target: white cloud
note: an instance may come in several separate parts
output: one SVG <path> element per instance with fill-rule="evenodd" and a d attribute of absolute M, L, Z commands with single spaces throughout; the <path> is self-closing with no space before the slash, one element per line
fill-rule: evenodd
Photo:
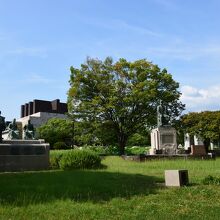
<path fill-rule="evenodd" d="M 149 28 L 144 27 L 131 24 L 125 21 L 119 19 L 115 19 L 103 22 L 99 20 L 95 20 L 91 19 L 84 21 L 84 22 L 90 25 L 97 26 L 101 28 L 118 31 L 125 31 L 136 34 L 143 35 L 148 35 L 154 37 L 161 37 L 161 34 L 156 32 Z"/>
<path fill-rule="evenodd" d="M 37 83 L 44 84 L 54 83 L 56 82 L 55 80 L 46 78 L 39 74 L 33 73 L 29 74 L 31 75 L 27 75 L 25 79 L 21 80 L 21 83 L 28 83 L 39 84 Z"/>
<path fill-rule="evenodd" d="M 203 57 L 212 56 L 216 56 L 220 57 L 220 44 L 214 44 L 216 45 L 211 44 L 201 45 L 196 46 L 190 45 L 186 45 L 183 43 L 182 43 L 175 45 L 171 45 L 168 47 L 156 47 L 147 49 L 147 52 L 155 56 L 164 57 L 168 57 L 172 59 L 178 59 L 190 61 L 196 59 Z"/>
<path fill-rule="evenodd" d="M 181 100 L 185 105 L 186 103 L 186 111 L 195 111 L 214 110 L 219 110 L 220 108 L 220 85 L 218 85 L 212 86 L 204 89 L 197 88 L 187 85 L 181 87 L 182 97 L 181 95 Z"/>
<path fill-rule="evenodd" d="M 7 53 L 9 54 L 16 55 L 22 55 L 31 56 L 35 56 L 43 58 L 46 58 L 47 56 L 47 50 L 45 48 L 41 47 L 19 47 L 8 51 Z"/>
<path fill-rule="evenodd" d="M 111 27 L 117 28 L 121 30 L 121 29 L 124 30 L 136 33 L 136 34 L 149 35 L 156 37 L 158 37 L 162 35 L 158 33 L 151 30 L 151 29 L 139 26 L 133 25 L 130 24 L 121 20 L 114 20 Z"/>

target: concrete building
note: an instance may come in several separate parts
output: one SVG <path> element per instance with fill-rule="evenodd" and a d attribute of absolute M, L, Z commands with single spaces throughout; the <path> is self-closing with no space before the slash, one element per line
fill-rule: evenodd
<path fill-rule="evenodd" d="M 33 124 L 35 128 L 40 126 L 48 121 L 49 119 L 54 118 L 60 118 L 64 119 L 67 118 L 66 113 L 68 112 L 66 103 L 61 103 L 59 99 L 53 100 L 55 101 L 37 100 L 36 99 L 31 102 L 27 103 L 23 105 L 21 105 L 21 118 L 17 120 L 18 124 L 20 124 L 21 130 L 28 122 L 29 119 L 32 125 Z"/>

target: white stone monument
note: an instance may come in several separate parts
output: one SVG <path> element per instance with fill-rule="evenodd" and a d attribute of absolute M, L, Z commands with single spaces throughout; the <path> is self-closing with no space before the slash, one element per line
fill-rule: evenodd
<path fill-rule="evenodd" d="M 153 155 L 158 153 L 156 152 L 160 152 L 163 154 L 175 154 L 176 152 L 177 147 L 176 136 L 176 131 L 174 127 L 168 126 L 167 127 L 163 126 L 164 127 L 159 127 L 152 130 L 151 133 L 151 145 L 150 154 Z"/>
<path fill-rule="evenodd" d="M 165 108 L 163 107 L 161 101 L 160 104 L 157 108 L 157 128 L 153 129 L 151 132 L 151 144 L 150 155 L 161 154 L 176 154 L 177 147 L 176 134 L 176 129 L 169 125 L 169 119 Z"/>

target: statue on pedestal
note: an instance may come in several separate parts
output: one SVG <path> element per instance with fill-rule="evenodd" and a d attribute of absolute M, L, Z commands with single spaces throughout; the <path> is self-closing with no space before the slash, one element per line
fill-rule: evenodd
<path fill-rule="evenodd" d="M 29 140 L 35 139 L 34 138 L 35 135 L 34 128 L 33 124 L 30 123 L 30 120 L 28 120 L 28 124 L 24 126 L 23 130 L 24 128 L 24 139 Z"/>
<path fill-rule="evenodd" d="M 4 131 L 6 127 L 5 122 L 5 117 L 1 116 L 1 110 L 0 112 L 0 144 L 2 141 L 2 131 Z"/>
<path fill-rule="evenodd" d="M 157 127 L 165 126 L 170 125 L 170 119 L 168 114 L 167 113 L 167 109 L 166 107 L 162 105 L 162 100 L 160 100 L 160 104 L 157 107 Z"/>
<path fill-rule="evenodd" d="M 8 132 L 8 139 L 10 140 L 15 139 L 19 139 L 19 131 L 17 127 L 16 120 L 17 119 L 13 119 L 13 121 L 9 124 L 7 128 Z"/>

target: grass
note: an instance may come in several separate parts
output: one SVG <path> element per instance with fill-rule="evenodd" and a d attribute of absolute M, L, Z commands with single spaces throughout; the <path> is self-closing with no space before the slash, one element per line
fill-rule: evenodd
<path fill-rule="evenodd" d="M 106 169 L 98 170 L 88 170 L 66 171 L 53 170 L 41 172 L 5 173 L 0 173 L 0 219 L 107 219 L 219 219 L 220 213 L 220 186 L 215 184 L 211 185 L 203 185 L 203 179 L 209 175 L 220 178 L 220 159 L 207 161 L 203 160 L 158 160 L 144 162 L 142 163 L 124 160 L 119 157 L 106 157 L 102 163 L 108 167 Z M 168 188 L 164 187 L 164 169 L 189 169 L 190 186 L 179 188 Z"/>

